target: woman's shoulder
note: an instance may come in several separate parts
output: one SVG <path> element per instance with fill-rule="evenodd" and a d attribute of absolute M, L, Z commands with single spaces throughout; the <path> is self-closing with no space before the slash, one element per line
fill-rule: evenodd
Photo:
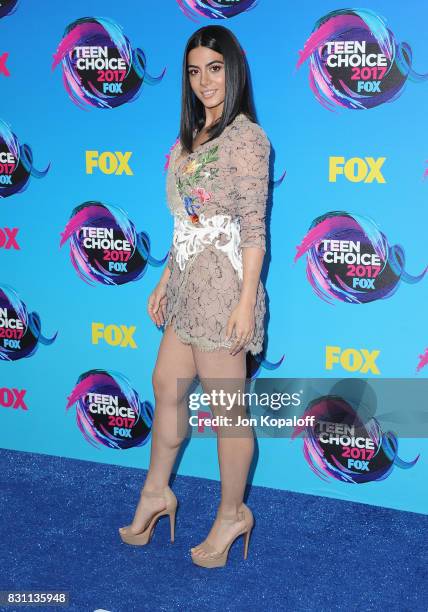
<path fill-rule="evenodd" d="M 230 125 L 229 136 L 230 134 L 230 139 L 234 141 L 239 140 L 255 141 L 270 147 L 270 141 L 265 131 L 261 126 L 261 125 L 253 121 L 243 113 L 238 114 Z"/>

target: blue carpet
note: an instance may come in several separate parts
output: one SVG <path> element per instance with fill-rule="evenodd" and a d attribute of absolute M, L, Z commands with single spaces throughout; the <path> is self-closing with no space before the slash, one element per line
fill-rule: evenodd
<path fill-rule="evenodd" d="M 177 476 L 172 485 L 181 505 L 177 511 L 176 542 L 170 544 L 168 518 L 161 518 L 149 546 L 138 548 L 122 544 L 116 528 L 131 521 L 145 472 L 130 468 L 0 449 L 1 489 L 1 517 L 0 590 L 68 589 L 71 602 L 68 607 L 15 607 L 16 610 L 59 610 L 92 612 L 99 608 L 113 612 L 195 610 L 207 611 L 284 610 L 288 612 L 337 611 L 428 612 L 428 516 L 252 486 L 247 501 L 257 519 L 250 541 L 248 560 L 243 561 L 242 537 L 232 546 L 227 567 L 209 570 L 192 565 L 188 550 L 206 536 L 215 514 L 215 503 L 219 496 L 219 483 L 209 480 Z"/>

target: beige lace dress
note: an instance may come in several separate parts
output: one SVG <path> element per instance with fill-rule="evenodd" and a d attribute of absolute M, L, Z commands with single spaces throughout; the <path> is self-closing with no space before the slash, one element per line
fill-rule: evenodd
<path fill-rule="evenodd" d="M 194 152 L 181 159 L 181 145 L 178 140 L 170 154 L 166 183 L 168 206 L 174 218 L 174 230 L 168 265 L 171 272 L 166 289 L 167 300 L 165 326 L 171 324 L 182 341 L 208 351 L 232 346 L 235 335 L 227 342 L 225 338 L 228 320 L 233 309 L 239 301 L 243 275 L 242 248 L 254 246 L 266 250 L 265 214 L 268 190 L 270 143 L 263 129 L 241 113 L 225 128 L 218 138 L 202 143 Z M 252 339 L 243 349 L 255 355 L 262 351 L 264 338 L 265 290 L 261 280 L 258 285 L 255 309 L 255 331 Z"/>

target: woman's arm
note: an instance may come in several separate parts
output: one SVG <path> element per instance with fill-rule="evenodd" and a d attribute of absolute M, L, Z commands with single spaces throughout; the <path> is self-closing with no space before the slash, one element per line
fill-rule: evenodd
<path fill-rule="evenodd" d="M 169 253 L 168 262 L 164 269 L 160 279 L 148 298 L 147 309 L 149 315 L 153 322 L 159 327 L 165 324 L 166 310 L 166 298 L 167 284 L 171 274 L 171 267 L 170 269 L 172 254 L 172 248 Z"/>
<path fill-rule="evenodd" d="M 254 307 L 256 303 L 257 292 L 265 251 L 259 247 L 244 247 L 242 252 L 243 266 L 243 279 L 240 296 L 240 301 L 245 303 Z"/>
<path fill-rule="evenodd" d="M 171 246 L 168 257 L 167 264 L 164 269 L 160 279 L 158 283 L 160 285 L 166 286 L 167 283 L 171 274 L 171 263 L 173 255 L 172 254 L 172 246 Z"/>
<path fill-rule="evenodd" d="M 158 283 L 158 285 L 166 286 L 168 282 L 171 272 L 171 271 L 168 264 L 164 269 L 160 279 Z"/>
<path fill-rule="evenodd" d="M 254 307 L 256 303 L 257 293 L 261 270 L 266 249 L 266 206 L 268 194 L 269 174 L 270 143 L 262 128 L 257 124 L 250 124 L 237 134 L 230 153 L 230 166 L 233 183 L 233 197 L 236 204 L 236 213 L 240 222 L 240 230 L 243 266 L 243 278 L 239 303 L 235 310 L 228 329 L 230 335 L 235 324 L 235 334 L 242 339 L 236 343 L 231 352 L 236 352 L 251 339 L 254 332 Z"/>
<path fill-rule="evenodd" d="M 269 176 L 270 143 L 262 128 L 256 124 L 251 125 L 241 130 L 239 139 L 235 137 L 235 146 L 232 150 L 230 160 L 233 184 L 233 193 L 236 205 L 236 213 L 240 220 L 241 230 L 241 248 L 256 247 L 266 250 L 266 228 L 265 224 L 266 206 L 268 194 Z"/>

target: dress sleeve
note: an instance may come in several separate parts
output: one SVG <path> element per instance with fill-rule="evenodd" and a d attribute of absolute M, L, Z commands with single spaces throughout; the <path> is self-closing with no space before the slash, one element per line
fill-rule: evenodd
<path fill-rule="evenodd" d="M 266 206 L 268 194 L 269 172 L 270 142 L 262 128 L 257 124 L 252 123 L 240 127 L 235 133 L 232 139 L 230 154 L 230 174 L 232 182 L 232 196 L 236 205 L 236 214 L 240 222 L 241 247 L 259 247 L 266 251 Z"/>

